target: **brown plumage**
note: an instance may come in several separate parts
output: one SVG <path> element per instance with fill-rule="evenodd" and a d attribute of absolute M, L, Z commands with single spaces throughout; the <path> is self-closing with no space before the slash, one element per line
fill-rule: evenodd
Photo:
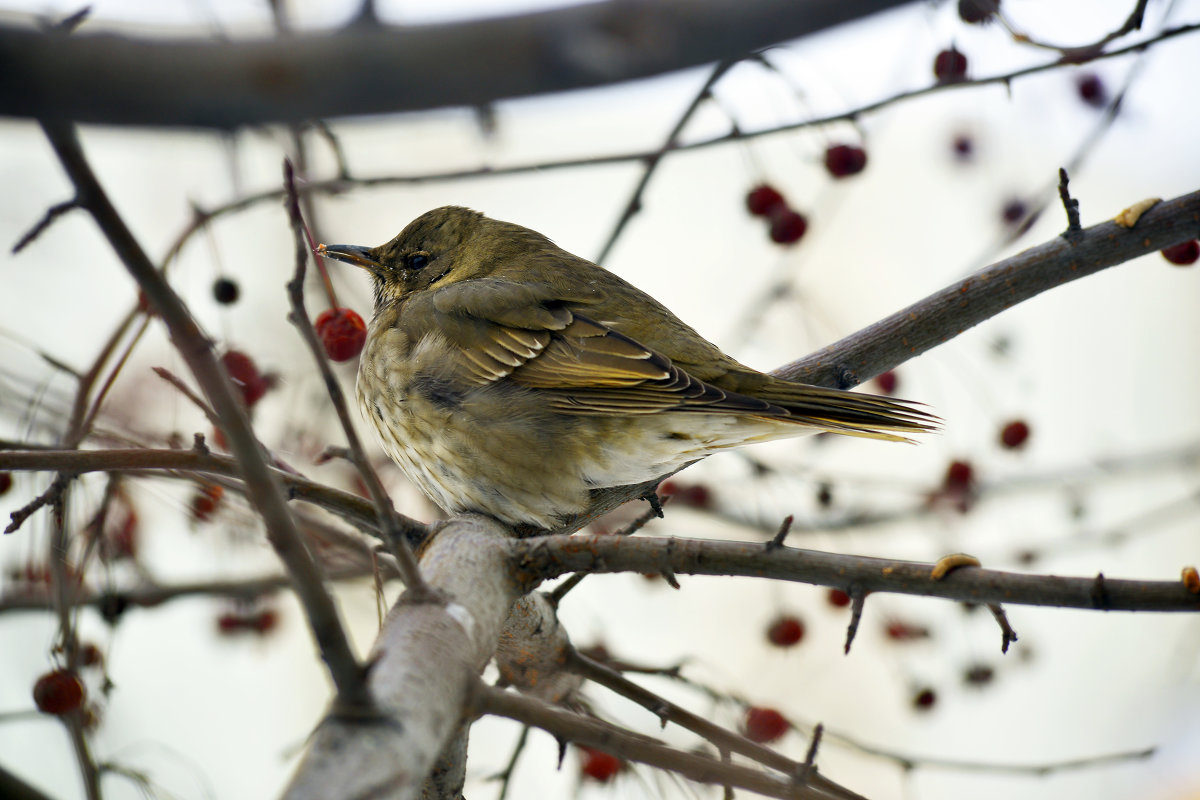
<path fill-rule="evenodd" d="M 480 511 L 508 523 L 548 528 L 585 509 L 590 489 L 643 482 L 724 448 L 822 430 L 904 442 L 905 435 L 929 430 L 934 418 L 910 405 L 878 397 L 799 384 L 760 373 L 727 356 L 648 295 L 595 264 L 566 252 L 534 231 L 459 207 L 442 207 L 416 218 L 392 241 L 374 248 L 345 245 L 321 246 L 325 254 L 369 270 L 374 278 L 375 312 L 360 363 L 357 391 L 360 408 L 373 424 L 386 451 L 430 497 L 448 512 Z"/>

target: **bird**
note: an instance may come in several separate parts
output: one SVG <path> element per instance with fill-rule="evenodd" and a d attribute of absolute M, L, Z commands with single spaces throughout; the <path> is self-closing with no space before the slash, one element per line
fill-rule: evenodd
<path fill-rule="evenodd" d="M 539 232 L 456 205 L 422 213 L 391 240 L 379 246 L 321 244 L 318 253 L 366 270 L 372 278 L 374 310 L 359 361 L 356 394 L 360 410 L 377 435 L 384 451 L 423 492 L 446 513 L 479 512 L 526 531 L 551 531 L 586 511 L 592 490 L 648 482 L 716 452 L 743 445 L 822 431 L 898 442 L 936 427 L 937 418 L 910 402 L 789 381 L 747 367 L 721 351 L 654 298 L 599 265 L 563 250 Z"/>

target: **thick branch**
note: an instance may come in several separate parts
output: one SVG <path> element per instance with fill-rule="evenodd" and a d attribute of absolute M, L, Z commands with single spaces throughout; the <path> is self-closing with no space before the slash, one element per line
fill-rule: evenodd
<path fill-rule="evenodd" d="M 805 383 L 844 388 L 852 387 L 927 351 L 1011 307 L 1045 291 L 1177 243 L 1200 235 L 1200 191 L 1162 202 L 1147 211 L 1131 229 L 1109 220 L 1072 235 L 1071 242 L 1061 236 L 990 266 L 866 328 L 801 359 L 776 370 L 775 374 Z"/>
<path fill-rule="evenodd" d="M 854 593 L 888 592 L 936 597 L 979 604 L 997 603 L 1087 609 L 1137 611 L 1200 611 L 1200 595 L 1190 593 L 1180 581 L 1146 581 L 1022 574 L 977 568 L 959 568 L 937 581 L 930 579 L 933 564 L 838 554 L 784 547 L 768 550 L 762 544 L 677 538 L 650 538 L 577 535 L 515 540 L 510 544 L 514 567 L 528 576 L 547 579 L 569 572 L 653 572 L 669 569 L 677 574 L 755 576 L 842 588 Z"/>
<path fill-rule="evenodd" d="M 907 2 L 903 0 L 616 0 L 518 16 L 404 28 L 354 26 L 328 34 L 289 36 L 263 42 L 148 41 L 110 35 L 64 37 L 25 29 L 0 27 L 0 114 L 114 124 L 232 128 L 237 126 L 489 103 L 497 99 L 584 88 L 637 79 L 737 56 L 779 42 L 809 34 Z"/>
<path fill-rule="evenodd" d="M 319 725 L 284 797 L 290 800 L 337 797 L 347 800 L 398 800 L 418 797 L 425 778 L 432 772 L 444 748 L 459 729 L 468 700 L 468 687 L 494 652 L 508 609 L 521 591 L 511 576 L 504 542 L 508 532 L 492 521 L 480 516 L 458 517 L 438 532 L 421 558 L 421 572 L 431 587 L 450 599 L 449 604 L 408 604 L 403 596 L 387 619 L 371 654 L 368 685 L 377 713 L 365 716 L 331 714 Z"/>

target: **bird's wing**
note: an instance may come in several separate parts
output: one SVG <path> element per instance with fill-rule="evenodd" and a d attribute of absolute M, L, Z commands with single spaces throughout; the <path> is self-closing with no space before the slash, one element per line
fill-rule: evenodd
<path fill-rule="evenodd" d="M 588 304 L 598 302 L 596 294 L 583 293 L 567 297 L 547 286 L 485 279 L 456 283 L 409 299 L 416 302 L 403 313 L 412 336 L 435 330 L 463 355 L 459 378 L 469 386 L 485 386 L 506 379 L 512 383 L 541 393 L 548 407 L 567 414 L 594 415 L 648 414 L 672 410 L 745 414 L 797 423 L 845 434 L 892 440 L 906 440 L 900 433 L 930 430 L 933 418 L 916 408 L 884 398 L 781 381 L 741 368 L 761 383 L 754 396 L 725 389 L 696 377 L 664 355 L 586 315 Z"/>
<path fill-rule="evenodd" d="M 727 392 L 687 374 L 667 357 L 571 308 L 595 301 L 595 296 L 584 293 L 569 298 L 544 286 L 484 279 L 455 283 L 411 299 L 403 314 L 412 334 L 436 329 L 463 357 L 465 372 L 460 376 L 471 385 L 482 386 L 506 379 L 517 385 L 542 392 L 548 405 L 562 412 L 581 414 L 634 414 L 707 407 L 728 412 L 787 415 L 785 411 L 764 400 Z"/>

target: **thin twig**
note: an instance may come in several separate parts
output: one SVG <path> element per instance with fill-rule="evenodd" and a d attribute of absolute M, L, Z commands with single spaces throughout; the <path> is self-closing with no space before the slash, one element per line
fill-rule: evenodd
<path fill-rule="evenodd" d="M 39 237 L 53 222 L 66 213 L 80 207 L 76 198 L 61 202 L 52 206 L 43 214 L 42 218 L 13 245 L 11 252 L 14 256 Z"/>
<path fill-rule="evenodd" d="M 331 672 L 341 703 L 355 708 L 370 705 L 361 666 L 357 663 L 332 599 L 323 584 L 320 569 L 307 550 L 286 505 L 279 482 L 263 459 L 259 445 L 230 381 L 213 354 L 211 344 L 182 301 L 154 267 L 97 180 L 83 152 L 74 125 L 60 120 L 41 120 L 41 126 L 76 189 L 80 203 L 91 214 L 124 264 L 140 285 L 170 331 L 172 340 L 220 419 L 231 448 L 241 466 L 249 497 L 263 518 L 268 538 L 294 578 L 296 590 L 321 652 Z"/>
<path fill-rule="evenodd" d="M 987 607 L 992 614 L 1001 629 L 1002 635 L 1002 653 L 1007 653 L 1010 644 L 1018 641 L 1018 635 L 1012 627 L 1002 606 L 998 603 L 989 603 Z"/>
<path fill-rule="evenodd" d="M 351 461 L 358 470 L 377 510 L 381 531 L 399 564 L 403 581 L 409 593 L 409 601 L 414 603 L 435 602 L 440 598 L 424 581 L 409 542 L 421 542 L 429 533 L 428 527 L 400 515 L 395 510 L 374 469 L 362 448 L 352 422 L 344 395 L 307 314 L 304 297 L 304 278 L 310 249 L 307 245 L 290 163 L 285 161 L 285 182 L 288 200 L 287 206 L 295 240 L 295 274 L 287 286 L 292 309 L 288 320 L 296 326 L 314 358 L 340 422 L 349 447 Z"/>
<path fill-rule="evenodd" d="M 1068 186 L 1069 182 L 1068 174 L 1065 168 L 1059 168 L 1058 192 L 1068 220 L 1068 226 L 1063 235 L 1070 240 L 1076 239 L 1082 231 L 1080 219 L 1079 201 L 1071 197 Z"/>
<path fill-rule="evenodd" d="M 663 144 L 656 152 L 646 159 L 642 175 L 613 228 L 595 260 L 599 264 L 603 264 L 623 231 L 632 218 L 641 211 L 645 191 L 652 177 L 666 154 L 676 147 L 680 134 L 705 100 L 710 97 L 713 86 L 737 63 L 737 59 L 719 61 L 701 88 L 670 131 Z"/>

